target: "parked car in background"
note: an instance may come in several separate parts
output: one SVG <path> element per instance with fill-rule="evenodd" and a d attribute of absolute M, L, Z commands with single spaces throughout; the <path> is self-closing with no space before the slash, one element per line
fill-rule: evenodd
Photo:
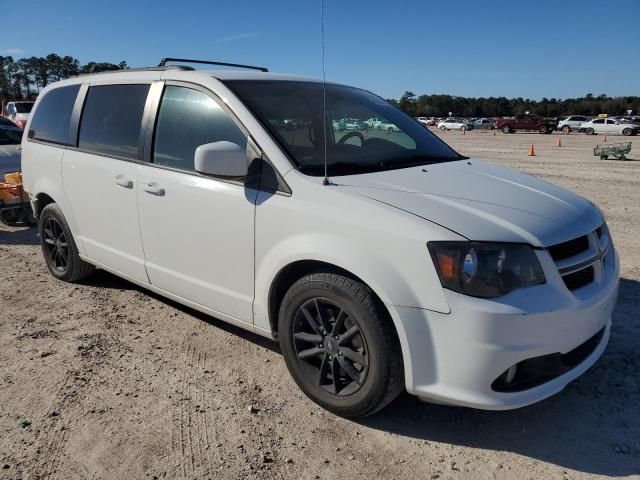
<path fill-rule="evenodd" d="M 367 130 L 369 126 L 365 122 L 359 119 L 355 118 L 345 118 L 341 120 L 344 123 L 346 130 L 358 131 L 363 130 Z"/>
<path fill-rule="evenodd" d="M 30 115 L 34 102 L 30 101 L 11 101 L 6 104 L 5 109 L 4 115 L 12 121 L 21 128 L 24 128 Z"/>
<path fill-rule="evenodd" d="M 620 122 L 611 118 L 598 118 L 581 124 L 578 131 L 591 135 L 595 134 L 620 135 L 628 136 L 637 134 L 640 130 L 640 125 Z"/>
<path fill-rule="evenodd" d="M 512 133 L 518 130 L 535 130 L 542 134 L 548 134 L 556 129 L 557 124 L 555 119 L 541 117 L 536 115 L 522 114 L 507 118 L 500 118 L 496 120 L 496 129 L 500 130 L 504 133 Z"/>
<path fill-rule="evenodd" d="M 562 131 L 566 134 L 572 131 L 578 131 L 581 125 L 592 118 L 584 116 L 576 115 L 568 116 L 562 119 L 558 122 L 557 129 Z"/>
<path fill-rule="evenodd" d="M 460 119 L 450 118 L 444 120 L 437 124 L 437 128 L 443 131 L 448 130 L 468 130 L 473 129 L 473 125 L 467 123 Z"/>
<path fill-rule="evenodd" d="M 369 128 L 377 128 L 380 124 L 385 122 L 386 121 L 382 118 L 378 117 L 374 117 L 367 119 L 365 122 Z"/>
<path fill-rule="evenodd" d="M 419 117 L 414 117 L 417 121 L 426 127 L 427 126 L 429 126 L 429 122 L 431 121 L 431 117 L 426 117 L 423 116 Z"/>
<path fill-rule="evenodd" d="M 4 174 L 19 171 L 21 170 L 21 155 L 20 144 L 22 140 L 23 130 L 17 126 L 12 122 L 4 117 L 0 117 L 0 182 L 4 178 Z"/>
<path fill-rule="evenodd" d="M 491 130 L 495 128 L 496 123 L 494 119 L 485 118 L 481 118 L 472 122 L 473 126 L 475 129 L 486 130 Z"/>
<path fill-rule="evenodd" d="M 380 131 L 385 131 L 389 133 L 400 132 L 401 132 L 401 129 L 396 125 L 385 120 L 385 121 L 382 122 L 375 128 Z"/>
<path fill-rule="evenodd" d="M 333 120 L 332 122 L 332 126 L 335 131 L 341 132 L 346 130 L 346 124 L 341 120 Z"/>

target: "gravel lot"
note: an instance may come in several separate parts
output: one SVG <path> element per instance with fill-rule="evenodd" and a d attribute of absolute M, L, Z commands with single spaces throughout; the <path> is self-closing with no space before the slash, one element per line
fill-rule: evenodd
<path fill-rule="evenodd" d="M 563 147 L 555 147 L 557 135 L 483 133 L 437 132 L 461 153 L 515 168 L 568 188 L 594 201 L 604 210 L 622 259 L 621 290 L 609 347 L 599 363 L 557 396 L 527 408 L 506 412 L 488 412 L 425 404 L 405 394 L 380 414 L 358 422 L 335 417 L 307 400 L 291 380 L 275 344 L 149 293 L 102 271 L 80 286 L 60 283 L 48 275 L 33 230 L 0 226 L 0 265 L 4 279 L 0 286 L 0 478 L 115 478 L 234 478 L 317 479 L 553 478 L 640 477 L 640 365 L 638 317 L 640 302 L 640 138 L 633 137 L 632 162 L 602 161 L 592 156 L 592 146 L 602 138 L 574 134 L 562 137 Z M 529 143 L 534 143 L 537 156 L 527 157 Z M 611 136 L 608 141 L 628 140 Z"/>

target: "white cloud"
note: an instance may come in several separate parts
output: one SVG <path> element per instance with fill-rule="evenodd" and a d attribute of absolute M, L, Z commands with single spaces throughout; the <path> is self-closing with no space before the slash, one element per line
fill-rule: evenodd
<path fill-rule="evenodd" d="M 25 51 L 19 48 L 9 48 L 4 50 L 0 51 L 0 54 L 6 56 L 12 56 L 21 55 L 25 53 Z"/>
<path fill-rule="evenodd" d="M 234 40 L 243 39 L 252 37 L 260 35 L 261 32 L 245 32 L 247 33 L 243 33 L 224 37 L 220 38 L 215 41 L 219 42 L 226 42 Z"/>

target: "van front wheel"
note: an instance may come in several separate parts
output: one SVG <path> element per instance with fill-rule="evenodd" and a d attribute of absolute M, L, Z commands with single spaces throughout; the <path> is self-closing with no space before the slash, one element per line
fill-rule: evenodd
<path fill-rule="evenodd" d="M 41 246 L 48 268 L 53 276 L 64 281 L 73 282 L 83 279 L 93 272 L 94 267 L 82 260 L 79 256 L 77 247 L 63 213 L 57 204 L 51 203 L 42 210 L 38 220 L 38 227 Z"/>
<path fill-rule="evenodd" d="M 281 348 L 289 371 L 300 388 L 310 399 L 335 414 L 347 417 L 360 417 L 373 414 L 387 405 L 401 392 L 404 386 L 404 377 L 401 350 L 396 333 L 385 309 L 370 289 L 358 281 L 334 273 L 322 272 L 308 275 L 295 282 L 284 297 L 279 314 L 279 336 Z"/>

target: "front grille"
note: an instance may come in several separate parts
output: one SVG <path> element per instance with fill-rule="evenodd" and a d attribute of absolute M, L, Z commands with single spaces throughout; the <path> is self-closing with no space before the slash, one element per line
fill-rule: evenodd
<path fill-rule="evenodd" d="M 593 265 L 575 272 L 566 275 L 562 277 L 566 286 L 570 290 L 576 290 L 589 284 L 594 281 L 595 274 Z"/>
<path fill-rule="evenodd" d="M 548 250 L 553 260 L 557 262 L 577 255 L 588 250 L 589 248 L 589 240 L 587 234 L 569 241 L 554 245 L 548 248 Z"/>

